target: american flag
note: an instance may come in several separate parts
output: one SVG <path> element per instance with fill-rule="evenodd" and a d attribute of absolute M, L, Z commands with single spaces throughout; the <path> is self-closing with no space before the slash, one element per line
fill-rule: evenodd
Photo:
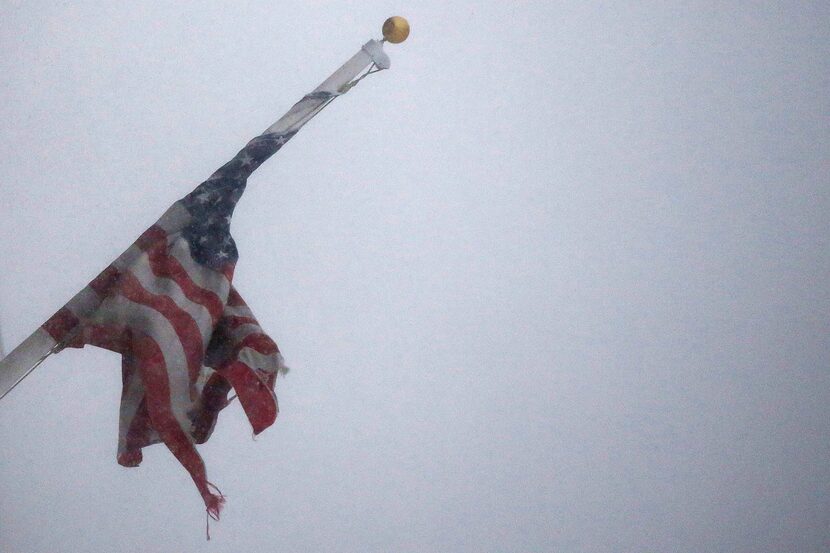
<path fill-rule="evenodd" d="M 208 481 L 204 462 L 194 446 L 209 439 L 220 411 L 226 406 L 232 388 L 257 435 L 272 424 L 279 412 L 274 389 L 277 374 L 286 371 L 278 346 L 265 333 L 231 281 L 238 255 L 230 230 L 231 216 L 251 173 L 293 136 L 294 132 L 266 133 L 250 141 L 236 156 L 185 197 L 173 204 L 137 241 L 41 327 L 62 347 L 82 347 L 89 344 L 122 354 L 122 389 L 117 459 L 122 466 L 137 467 L 142 459 L 142 448 L 162 441 L 191 475 L 210 515 L 217 519 L 225 498 Z"/>

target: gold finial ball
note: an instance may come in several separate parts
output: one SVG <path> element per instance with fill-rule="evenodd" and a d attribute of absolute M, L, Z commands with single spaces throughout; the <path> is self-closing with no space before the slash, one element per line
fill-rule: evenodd
<path fill-rule="evenodd" d="M 382 32 L 385 39 L 389 42 L 397 44 L 406 40 L 410 31 L 409 23 L 405 18 L 398 16 L 394 16 L 387 19 L 382 26 Z"/>

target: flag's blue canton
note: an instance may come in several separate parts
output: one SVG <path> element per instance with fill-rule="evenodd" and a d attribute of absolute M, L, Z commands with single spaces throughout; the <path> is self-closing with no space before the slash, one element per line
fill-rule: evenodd
<path fill-rule="evenodd" d="M 238 258 L 238 252 L 233 239 L 230 234 L 230 224 L 234 208 L 245 189 L 248 176 L 274 153 L 276 153 L 296 132 L 263 134 L 250 141 L 234 158 L 219 169 L 206 181 L 181 200 L 192 216 L 191 222 L 182 232 L 183 237 L 188 241 L 193 258 L 202 265 L 219 270 L 229 263 L 235 263 Z"/>

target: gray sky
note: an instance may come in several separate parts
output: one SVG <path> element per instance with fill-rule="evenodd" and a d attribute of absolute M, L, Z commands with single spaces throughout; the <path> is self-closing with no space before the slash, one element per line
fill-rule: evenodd
<path fill-rule="evenodd" d="M 394 65 L 335 102 L 251 178 L 232 227 L 241 255 L 234 280 L 264 327 L 279 343 L 293 372 L 278 383 L 281 418 L 255 442 L 239 406 L 225 411 L 211 442 L 200 448 L 211 476 L 230 500 L 206 545 L 203 505 L 187 473 L 161 444 L 147 449 L 140 469 L 123 469 L 115 461 L 121 369 L 116 354 L 92 348 L 65 352 L 49 360 L 0 404 L 0 550 L 17 553 L 217 551 L 445 552 L 814 552 L 830 550 L 830 214 L 830 8 L 826 2 L 572 2 L 361 2 L 88 3 L 4 2 L 0 8 L 0 234 L 0 324 L 6 348 L 22 340 L 130 244 L 156 218 L 345 61 L 394 13 L 409 17 L 413 31 L 407 43 L 386 47 Z"/>

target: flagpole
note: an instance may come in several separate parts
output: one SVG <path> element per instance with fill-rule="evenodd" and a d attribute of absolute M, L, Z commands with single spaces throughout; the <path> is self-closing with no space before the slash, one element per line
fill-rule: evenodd
<path fill-rule="evenodd" d="M 13 389 L 55 350 L 57 343 L 43 328 L 40 327 L 0 361 L 0 400 L 4 397 Z"/>
<path fill-rule="evenodd" d="M 383 39 L 369 41 L 351 58 L 310 93 L 298 102 L 282 117 L 267 129 L 265 133 L 285 134 L 297 131 L 334 99 L 346 93 L 365 77 L 377 71 L 388 69 L 391 64 L 390 59 L 383 50 L 383 42 L 398 43 L 403 42 L 409 36 L 409 25 L 405 18 L 394 16 L 387 19 L 382 26 Z M 368 72 L 361 76 L 357 76 L 370 65 Z"/>
<path fill-rule="evenodd" d="M 391 63 L 383 48 L 384 42 L 397 43 L 403 42 L 409 34 L 409 26 L 405 19 L 396 16 L 388 18 L 382 27 L 383 39 L 369 41 L 355 54 L 316 88 L 295 104 L 290 110 L 267 129 L 264 134 L 271 135 L 282 135 L 287 140 L 318 113 L 336 98 L 346 93 L 365 77 L 376 72 L 389 68 Z M 0 359 L 0 401 L 48 357 L 62 349 L 79 328 L 74 328 L 60 343 L 42 325 L 6 356 Z M 73 301 L 84 303 L 89 299 L 82 297 L 83 291 Z"/>

